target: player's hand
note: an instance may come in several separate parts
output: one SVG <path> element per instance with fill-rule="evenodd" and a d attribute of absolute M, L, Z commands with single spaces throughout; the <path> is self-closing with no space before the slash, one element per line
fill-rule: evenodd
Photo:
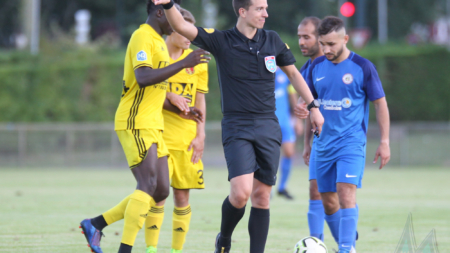
<path fill-rule="evenodd" d="M 199 64 L 204 63 L 208 63 L 211 59 L 211 57 L 207 56 L 211 54 L 209 52 L 202 49 L 198 49 L 192 52 L 182 60 L 184 69 L 185 68 L 190 68 L 194 67 Z"/>
<path fill-rule="evenodd" d="M 189 106 L 190 100 L 179 95 L 177 95 L 171 92 L 167 92 L 166 96 L 170 103 L 177 107 L 179 109 L 185 114 L 188 114 L 190 110 Z"/>
<path fill-rule="evenodd" d="M 310 115 L 312 130 L 312 131 L 316 132 L 314 134 L 318 137 L 321 133 L 322 131 L 322 127 L 324 123 L 324 119 L 323 116 L 318 108 L 311 108 Z M 317 135 L 316 133 L 317 131 Z"/>
<path fill-rule="evenodd" d="M 192 148 L 193 149 L 193 153 L 192 155 L 191 162 L 195 164 L 199 162 L 199 161 L 202 157 L 204 149 L 204 143 L 205 137 L 203 136 L 196 136 L 192 141 L 189 147 L 188 146 L 188 150 L 189 152 Z"/>
<path fill-rule="evenodd" d="M 311 150 L 311 145 L 305 145 L 303 151 L 303 156 L 302 154 L 304 161 L 304 162 L 308 167 L 309 165 Z"/>
<path fill-rule="evenodd" d="M 376 151 L 375 156 L 373 163 L 376 164 L 380 156 L 381 160 L 379 169 L 381 169 L 389 162 L 390 158 L 390 151 L 389 142 L 383 141 L 382 141 Z"/>
<path fill-rule="evenodd" d="M 202 123 L 203 121 L 203 115 L 202 111 L 198 109 L 195 107 L 191 107 L 188 109 L 190 109 L 188 113 L 187 114 L 182 112 L 182 113 L 179 114 L 179 116 L 185 119 L 193 120 L 194 121 L 198 123 Z"/>
<path fill-rule="evenodd" d="M 159 5 L 166 4 L 170 3 L 170 0 L 152 0 L 155 5 Z"/>
<path fill-rule="evenodd" d="M 294 112 L 295 116 L 300 119 L 306 119 L 308 117 L 309 113 L 308 109 L 307 111 L 307 107 L 306 103 L 302 102 L 304 103 L 299 103 L 295 105 Z"/>

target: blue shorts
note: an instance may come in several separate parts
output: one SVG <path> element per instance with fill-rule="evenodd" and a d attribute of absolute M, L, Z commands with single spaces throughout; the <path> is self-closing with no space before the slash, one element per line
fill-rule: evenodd
<path fill-rule="evenodd" d="M 279 121 L 281 129 L 282 137 L 282 143 L 289 142 L 295 142 L 296 140 L 296 135 L 290 117 L 285 117 L 281 118 L 280 116 Z"/>
<path fill-rule="evenodd" d="M 316 154 L 314 145 L 313 143 L 311 150 L 309 164 L 309 180 L 315 180 L 317 179 L 316 172 L 316 161 L 315 154 Z"/>
<path fill-rule="evenodd" d="M 344 155 L 329 161 L 317 161 L 315 162 L 317 177 L 318 188 L 320 193 L 329 192 L 336 192 L 336 183 L 346 183 L 353 184 L 357 186 L 357 188 L 361 188 L 361 183 L 363 176 L 365 164 L 365 157 L 360 155 Z"/>

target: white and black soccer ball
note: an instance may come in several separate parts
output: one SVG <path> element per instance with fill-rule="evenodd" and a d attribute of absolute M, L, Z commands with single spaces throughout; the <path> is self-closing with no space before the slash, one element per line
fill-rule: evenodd
<path fill-rule="evenodd" d="M 301 240 L 296 244 L 294 249 L 294 253 L 326 253 L 328 252 L 325 244 L 319 239 L 315 237 L 306 237 Z"/>

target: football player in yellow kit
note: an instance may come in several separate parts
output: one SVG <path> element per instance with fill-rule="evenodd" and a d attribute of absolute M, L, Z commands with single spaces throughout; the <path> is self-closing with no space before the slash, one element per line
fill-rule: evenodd
<path fill-rule="evenodd" d="M 115 118 L 115 129 L 125 153 L 130 168 L 137 182 L 136 190 L 117 205 L 108 211 L 92 219 L 84 219 L 80 225 L 92 251 L 97 253 L 101 252 L 100 243 L 103 228 L 120 219 L 124 219 L 124 228 L 119 253 L 130 253 L 137 234 L 144 223 L 148 212 L 156 203 L 165 199 L 169 193 L 169 181 L 168 158 L 169 153 L 162 136 L 162 132 L 164 128 L 163 115 L 163 107 L 187 119 L 202 122 L 202 112 L 195 108 L 189 108 L 187 103 L 181 104 L 166 100 L 166 92 L 168 85 L 167 79 L 186 68 L 192 68 L 201 63 L 209 62 L 208 52 L 201 50 L 196 50 L 180 61 L 169 65 L 170 61 L 168 50 L 162 35 L 170 35 L 173 31 L 167 20 L 162 7 L 154 5 L 152 1 L 148 1 L 147 7 L 148 17 L 147 22 L 139 27 L 133 34 L 128 45 L 125 60 L 122 97 Z"/>
<path fill-rule="evenodd" d="M 163 137 L 170 154 L 169 167 L 174 196 L 175 207 L 172 216 L 172 240 L 171 253 L 181 253 L 189 227 L 191 215 L 191 208 L 189 204 L 189 189 L 204 189 L 203 166 L 201 159 L 204 147 L 205 133 L 205 127 L 204 122 L 196 122 L 184 119 L 178 115 L 167 110 L 163 110 L 165 128 Z M 191 68 L 185 68 L 175 75 L 169 78 L 167 96 L 175 104 L 188 102 L 190 107 L 194 106 L 202 112 L 204 119 L 206 114 L 205 95 L 208 91 L 208 70 L 206 64 L 201 64 Z M 152 207 L 146 219 L 145 228 L 145 236 L 147 247 L 147 253 L 156 253 L 159 234 L 164 215 L 164 200 Z M 166 38 L 170 58 L 170 65 L 182 60 L 192 52 L 189 40 L 175 32 Z M 188 11 L 182 8 L 180 11 L 186 21 L 195 24 L 195 17 Z"/>

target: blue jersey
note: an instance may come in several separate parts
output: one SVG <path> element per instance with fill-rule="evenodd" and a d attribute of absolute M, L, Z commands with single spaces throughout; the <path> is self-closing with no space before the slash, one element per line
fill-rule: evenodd
<path fill-rule="evenodd" d="M 352 51 L 347 59 L 337 64 L 333 63 L 322 56 L 314 60 L 310 67 L 307 77 L 307 82 L 314 97 L 320 101 L 320 110 L 323 115 L 325 120 L 320 137 L 315 139 L 316 151 L 316 159 L 319 161 L 327 161 L 343 155 L 353 154 L 365 156 L 366 144 L 366 134 L 368 126 L 369 110 L 369 100 L 373 101 L 385 96 L 379 77 L 374 65 L 368 60 L 361 57 Z"/>
<path fill-rule="evenodd" d="M 300 70 L 300 72 L 303 77 L 305 81 L 308 80 L 308 76 L 310 68 L 312 64 L 311 59 L 309 59 L 302 67 Z M 305 102 L 309 103 L 312 101 L 307 101 Z"/>
<path fill-rule="evenodd" d="M 276 115 L 278 118 L 280 122 L 281 125 L 281 121 L 290 120 L 290 110 L 289 97 L 288 88 L 290 84 L 290 82 L 286 74 L 279 68 L 276 70 L 275 83 L 275 88 L 276 110 Z"/>

